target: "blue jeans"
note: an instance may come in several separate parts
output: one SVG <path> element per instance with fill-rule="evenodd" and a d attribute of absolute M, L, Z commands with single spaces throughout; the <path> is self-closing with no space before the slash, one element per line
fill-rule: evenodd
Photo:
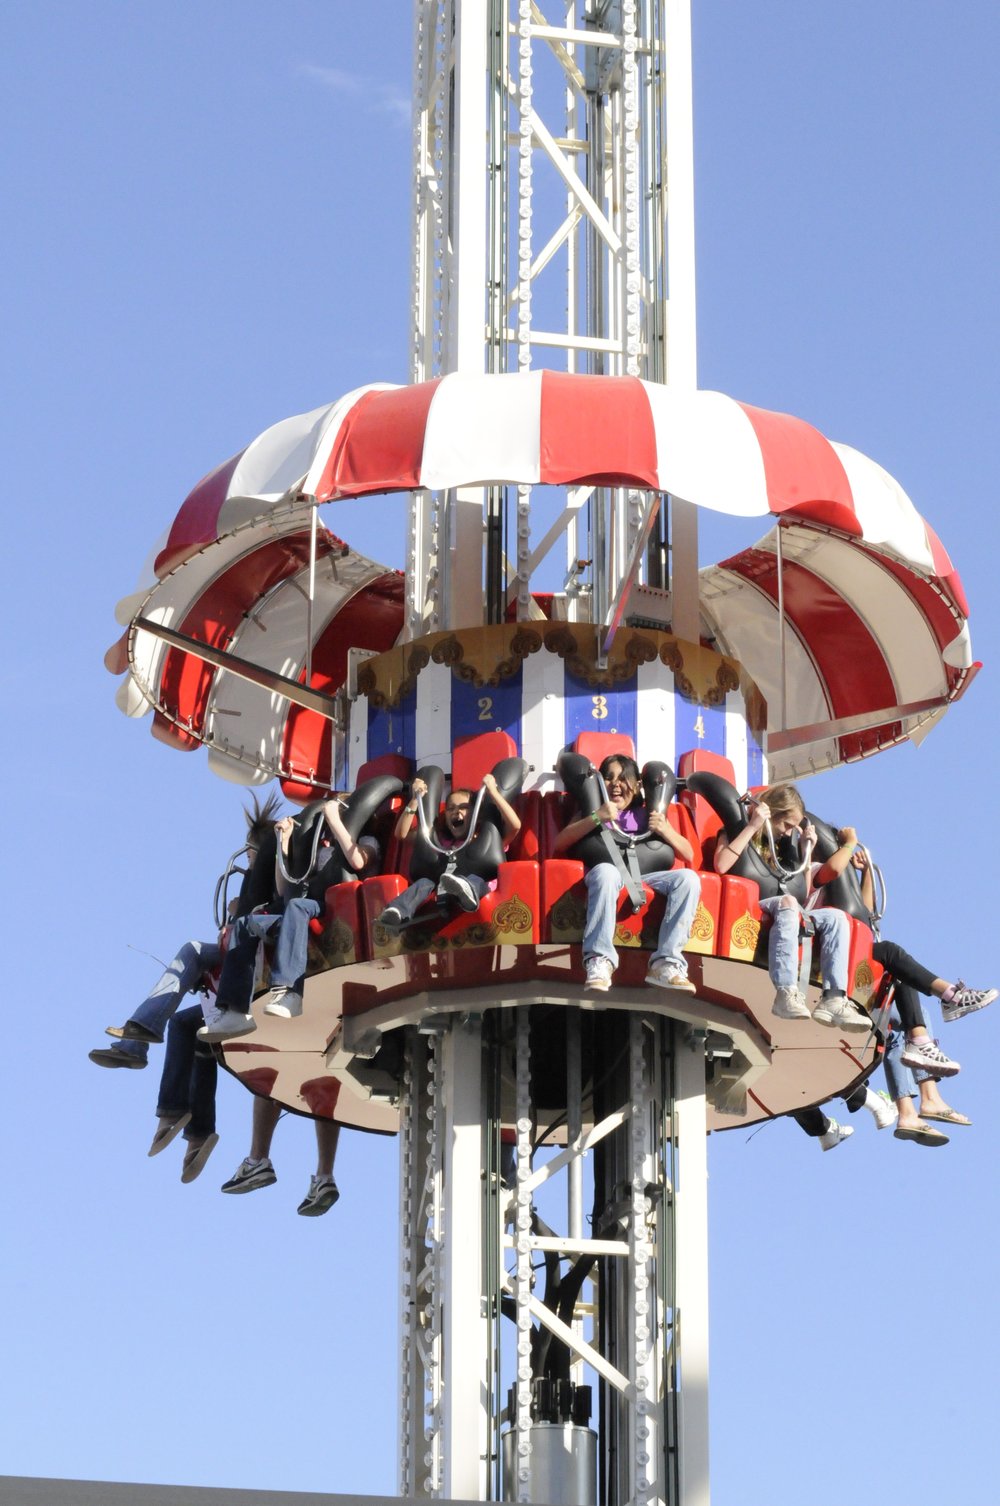
<path fill-rule="evenodd" d="M 197 1042 L 197 1031 L 203 1023 L 203 1011 L 199 1005 L 176 1012 L 170 1020 L 167 1031 L 165 1056 L 156 1112 L 159 1117 L 171 1117 L 190 1111 L 192 1116 L 184 1132 L 184 1139 L 200 1140 L 215 1132 L 215 1107 L 217 1076 L 217 1066 L 214 1052 Z"/>
<path fill-rule="evenodd" d="M 799 971 L 798 951 L 801 908 L 792 896 L 779 896 L 760 900 L 761 911 L 773 918 L 768 940 L 768 965 L 770 978 L 776 987 L 791 988 L 797 986 Z M 827 908 L 819 908 L 809 911 L 819 945 L 819 962 L 824 992 L 846 993 L 850 934 L 847 918 L 843 911 Z"/>
<path fill-rule="evenodd" d="M 652 962 L 665 961 L 682 976 L 687 977 L 687 964 L 682 949 L 689 937 L 700 895 L 700 879 L 692 869 L 674 869 L 641 875 L 642 882 L 655 892 L 666 896 L 666 905 Z M 601 863 L 586 871 L 585 880 L 588 895 L 586 923 L 582 946 L 583 958 L 602 956 L 616 968 L 619 960 L 613 941 L 617 917 L 618 897 L 624 881 L 617 867 L 610 863 Z"/>
<path fill-rule="evenodd" d="M 905 1096 L 917 1096 L 917 1083 L 928 1080 L 931 1074 L 920 1068 L 915 1072 L 900 1061 L 906 1042 L 905 1029 L 893 1028 L 888 1035 L 883 1061 L 887 1088 L 893 1101 Z M 924 1006 L 917 997 L 918 1008 L 924 1023 L 930 1033 L 930 1019 Z"/>
<path fill-rule="evenodd" d="M 221 959 L 221 950 L 217 943 L 189 941 L 182 946 L 145 1000 L 129 1017 L 159 1036 L 164 1036 L 168 1023 L 186 995 L 200 984 L 205 976 L 217 968 Z M 145 1042 L 122 1040 L 116 1049 L 146 1061 L 149 1049 Z"/>
<path fill-rule="evenodd" d="M 255 912 L 239 918 L 233 925 L 220 979 L 217 997 L 218 1008 L 248 1013 L 251 1008 L 258 942 L 278 928 L 271 973 L 272 986 L 283 986 L 302 992 L 308 956 L 309 921 L 321 913 L 320 903 L 308 898 L 292 898 L 284 903 L 282 908 L 264 912 Z"/>
<path fill-rule="evenodd" d="M 428 877 L 415 880 L 397 899 L 390 901 L 392 907 L 398 910 L 401 916 L 406 920 L 412 919 L 416 912 L 435 890 L 436 882 Z M 488 890 L 489 886 L 486 880 L 475 874 L 461 875 L 473 890 L 480 902 Z"/>

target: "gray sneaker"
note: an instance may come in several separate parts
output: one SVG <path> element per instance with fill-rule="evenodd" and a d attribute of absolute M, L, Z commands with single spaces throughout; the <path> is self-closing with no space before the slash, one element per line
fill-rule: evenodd
<path fill-rule="evenodd" d="M 239 1037 L 253 1032 L 258 1028 L 251 1014 L 231 1009 L 218 1010 L 211 1022 L 200 1028 L 197 1033 L 198 1039 L 215 1043 Z"/>
<path fill-rule="evenodd" d="M 954 1076 L 961 1070 L 959 1063 L 947 1057 L 939 1048 L 934 1040 L 928 1037 L 924 1037 L 906 1044 L 900 1058 L 902 1064 L 913 1070 L 924 1070 L 932 1077 L 939 1078 Z"/>
<path fill-rule="evenodd" d="M 273 1184 L 277 1181 L 276 1173 L 269 1158 L 263 1158 L 259 1161 L 253 1161 L 249 1158 L 245 1158 L 231 1178 L 219 1189 L 226 1193 L 244 1193 Z"/>
<path fill-rule="evenodd" d="M 613 970 L 610 960 L 602 956 L 590 956 L 585 963 L 585 991 L 607 991 L 610 987 L 613 975 Z"/>
<path fill-rule="evenodd" d="M 955 986 L 951 1000 L 941 1000 L 941 1010 L 944 1023 L 949 1023 L 986 1007 L 998 997 L 997 989 L 978 990 L 967 987 L 960 979 Z"/>
<path fill-rule="evenodd" d="M 794 987 L 777 987 L 771 1014 L 782 1019 L 807 1019 L 811 1017 L 804 995 L 798 988 Z"/>
<path fill-rule="evenodd" d="M 870 1017 L 851 1003 L 843 994 L 823 998 L 813 1012 L 812 1018 L 818 1023 L 847 1031 L 870 1031 L 872 1024 Z"/>
<path fill-rule="evenodd" d="M 472 913 L 479 908 L 479 901 L 471 884 L 462 875 L 445 873 L 440 879 L 438 885 L 438 894 L 455 901 L 463 912 Z"/>
<path fill-rule="evenodd" d="M 270 991 L 263 1007 L 263 1014 L 285 1019 L 301 1016 L 303 1005 L 302 995 L 290 987 L 286 986 L 277 986 Z"/>

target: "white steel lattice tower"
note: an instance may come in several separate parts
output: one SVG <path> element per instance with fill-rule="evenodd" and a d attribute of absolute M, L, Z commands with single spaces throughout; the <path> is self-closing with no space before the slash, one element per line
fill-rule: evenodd
<path fill-rule="evenodd" d="M 498 984 L 494 1008 L 434 992 L 419 1024 L 408 1027 L 401 1110 L 401 1311 L 400 1492 L 409 1497 L 696 1505 L 707 1502 L 707 1272 L 705 1174 L 705 1018 L 697 1002 L 651 1012 L 648 989 L 621 990 L 612 1010 L 584 1013 L 566 989 L 527 981 Z M 689 0 L 415 0 L 413 261 L 411 379 L 551 369 L 696 384 Z M 627 584 L 637 578 L 668 608 L 674 632 L 698 641 L 694 509 L 673 505 L 668 530 L 649 493 L 579 485 L 546 506 L 525 486 L 414 492 L 408 522 L 405 637 L 532 618 L 541 563 L 562 540 L 567 621 L 600 624 L 606 649 L 617 631 Z M 585 1382 L 598 1390 L 597 1426 L 588 1432 L 580 1398 Z"/>

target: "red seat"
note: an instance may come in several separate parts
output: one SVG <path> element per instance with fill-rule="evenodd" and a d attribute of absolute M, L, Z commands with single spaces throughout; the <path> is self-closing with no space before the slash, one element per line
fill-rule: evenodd
<path fill-rule="evenodd" d="M 517 757 L 517 747 L 510 735 L 502 730 L 497 729 L 460 739 L 456 742 L 452 755 L 451 788 L 456 789 L 469 789 L 475 792 L 481 787 L 485 775 L 491 772 L 502 759 Z"/>
<path fill-rule="evenodd" d="M 624 754 L 635 760 L 635 749 L 633 739 L 626 734 L 595 732 L 590 730 L 579 733 L 573 745 L 573 751 L 587 758 L 595 767 L 599 767 L 605 758 L 615 754 Z"/>

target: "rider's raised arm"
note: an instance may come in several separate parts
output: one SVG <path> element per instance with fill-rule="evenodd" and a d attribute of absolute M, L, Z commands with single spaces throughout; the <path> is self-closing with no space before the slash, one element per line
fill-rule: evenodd
<path fill-rule="evenodd" d="M 822 887 L 841 875 L 849 866 L 854 852 L 858 844 L 857 832 L 852 826 L 838 830 L 838 848 L 822 865 L 815 874 L 814 881 L 816 887 Z"/>
<path fill-rule="evenodd" d="M 489 773 L 484 776 L 483 785 L 503 819 L 502 841 L 506 847 L 519 832 L 521 828 L 520 817 L 500 791 L 493 773 Z"/>
<path fill-rule="evenodd" d="M 714 858 L 714 867 L 716 872 L 723 875 L 730 871 L 748 847 L 757 833 L 762 830 L 770 814 L 770 808 L 762 801 L 752 803 L 747 823 L 731 840 L 717 842 Z"/>
<path fill-rule="evenodd" d="M 412 839 L 418 829 L 417 815 L 418 811 L 418 801 L 427 791 L 427 783 L 418 776 L 412 782 L 410 798 L 399 814 L 394 831 L 395 838 L 400 841 Z"/>
<path fill-rule="evenodd" d="M 584 838 L 596 826 L 600 826 L 609 821 L 613 822 L 617 820 L 618 810 L 610 801 L 605 801 L 597 810 L 572 820 L 557 834 L 553 847 L 554 856 L 566 851 Z"/>
<path fill-rule="evenodd" d="M 324 815 L 328 828 L 336 839 L 347 862 L 356 872 L 366 867 L 366 858 L 357 841 L 347 830 L 340 814 L 340 802 L 334 798 L 324 804 Z"/>

